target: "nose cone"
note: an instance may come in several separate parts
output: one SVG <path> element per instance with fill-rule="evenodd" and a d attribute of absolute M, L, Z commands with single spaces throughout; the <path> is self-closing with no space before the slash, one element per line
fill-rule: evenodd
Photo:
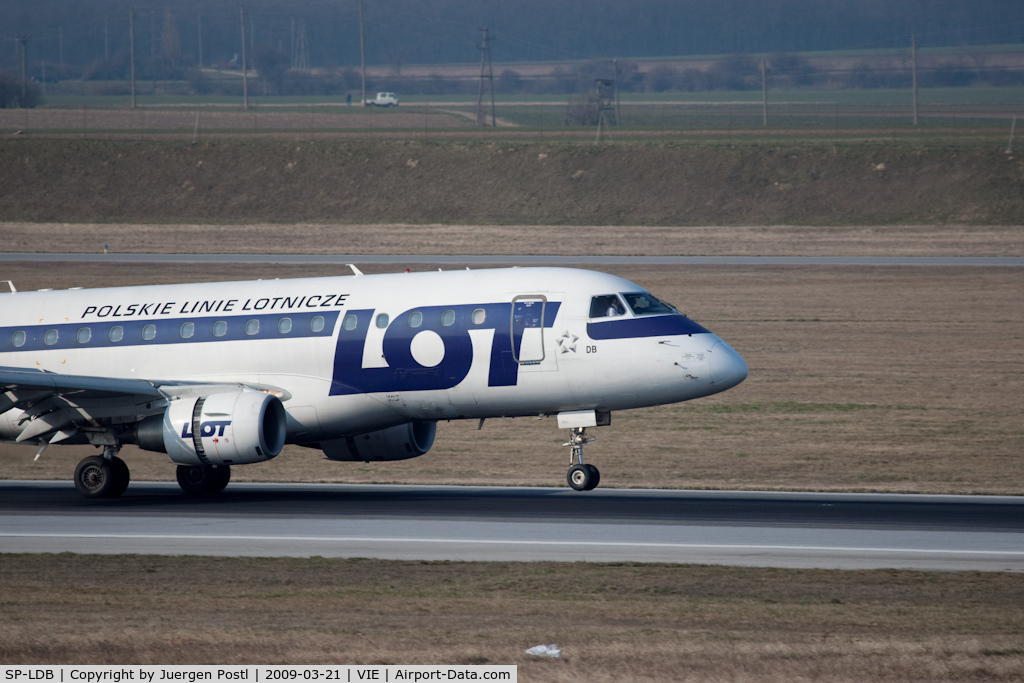
<path fill-rule="evenodd" d="M 712 348 L 710 356 L 710 370 L 712 382 L 716 391 L 723 391 L 737 385 L 747 377 L 748 368 L 743 358 L 724 341 L 719 341 Z"/>

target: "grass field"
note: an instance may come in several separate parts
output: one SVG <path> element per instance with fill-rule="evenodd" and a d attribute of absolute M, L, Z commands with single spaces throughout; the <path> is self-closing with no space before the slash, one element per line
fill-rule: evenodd
<path fill-rule="evenodd" d="M 909 89 L 780 90 L 773 88 L 769 90 L 769 101 L 821 104 L 836 103 L 847 106 L 909 106 L 912 96 Z M 983 107 L 1004 106 L 1011 110 L 1024 107 L 1024 87 L 973 87 L 969 88 L 919 88 L 919 104 L 944 106 L 959 105 Z M 740 102 L 761 103 L 762 95 L 760 89 L 741 91 L 676 92 L 654 93 L 621 93 L 620 100 L 624 103 L 683 103 L 706 102 L 719 103 Z M 75 93 L 78 83 L 70 82 L 62 85 L 46 97 L 45 108 L 79 108 L 84 105 L 93 108 L 111 109 L 128 107 L 132 99 L 128 95 L 107 96 Z M 221 95 L 147 95 L 143 85 L 136 99 L 138 105 L 148 107 L 241 106 L 241 98 Z M 353 107 L 345 107 L 345 96 L 264 96 L 250 94 L 250 104 L 259 106 L 330 105 L 361 111 L 356 97 Z M 545 105 L 564 105 L 570 96 L 563 94 L 496 94 L 495 101 L 502 107 L 541 103 Z M 475 97 L 463 95 L 401 95 L 402 105 L 444 105 L 477 106 Z"/>
<path fill-rule="evenodd" d="M 133 136 L 174 133 L 186 135 L 198 129 L 203 135 L 310 133 L 325 135 L 359 134 L 408 136 L 458 133 L 471 138 L 515 135 L 561 137 L 594 133 L 593 126 L 566 126 L 567 102 L 578 96 L 521 94 L 496 97 L 500 131 L 476 127 L 476 99 L 462 95 L 403 96 L 401 107 L 386 110 L 346 105 L 343 96 L 250 96 L 250 111 L 241 111 L 241 98 L 218 95 L 138 95 L 136 111 L 129 111 L 129 96 L 99 96 L 76 92 L 77 82 L 58 84 L 39 110 L 0 110 L 0 133 Z M 918 95 L 920 126 L 912 124 L 912 96 L 909 89 L 780 90 L 772 88 L 768 91 L 769 126 L 763 127 L 761 90 L 696 92 L 622 93 L 619 124 L 611 130 L 611 138 L 643 137 L 746 130 L 748 135 L 795 136 L 817 133 L 843 139 L 853 136 L 888 134 L 910 135 L 951 133 L 961 136 L 967 131 L 1009 138 L 1010 118 L 1024 115 L 1024 87 L 980 87 L 972 88 L 920 88 Z"/>
<path fill-rule="evenodd" d="M 1024 575 L 991 573 L 927 573 L 896 571 L 761 570 L 673 565 L 389 562 L 366 560 L 4 555 L 0 570 L 5 595 L 0 630 L 0 663 L 151 664 L 176 663 L 517 664 L 522 681 L 1016 681 L 1024 677 Z M 524 654 L 525 648 L 555 642 L 564 650 L 562 660 L 539 660 Z"/>

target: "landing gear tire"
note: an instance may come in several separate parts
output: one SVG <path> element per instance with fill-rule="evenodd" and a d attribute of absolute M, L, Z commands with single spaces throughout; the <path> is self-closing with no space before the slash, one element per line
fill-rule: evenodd
<path fill-rule="evenodd" d="M 198 466 L 178 465 L 176 474 L 179 485 L 185 494 L 196 496 L 217 494 L 224 490 L 230 480 L 230 467 L 226 465 L 214 466 Z"/>
<path fill-rule="evenodd" d="M 578 464 L 573 466 L 568 470 L 567 479 L 569 486 L 575 490 L 580 491 L 589 491 L 596 487 L 600 479 L 600 474 L 598 470 L 595 466 L 587 464 Z"/>
<path fill-rule="evenodd" d="M 111 470 L 115 475 L 115 486 L 107 496 L 113 498 L 120 497 L 126 490 L 130 482 L 130 472 L 128 467 L 124 461 L 115 456 L 110 459 Z"/>
<path fill-rule="evenodd" d="M 231 473 L 229 465 L 222 465 L 213 467 L 214 471 L 214 479 L 208 492 L 210 494 L 216 494 L 221 492 L 225 489 L 229 482 Z"/>
<path fill-rule="evenodd" d="M 596 437 L 586 437 L 586 427 L 572 428 L 570 440 L 562 445 L 571 447 L 570 466 L 567 475 L 567 480 L 571 488 L 578 491 L 586 491 L 593 490 L 598 484 L 600 480 L 599 470 L 594 466 L 583 462 L 583 446 L 587 443 L 594 441 Z M 578 464 L 572 465 L 574 461 Z"/>
<path fill-rule="evenodd" d="M 75 487 L 80 494 L 88 498 L 115 498 L 121 496 L 126 490 L 130 480 L 130 474 L 127 466 L 121 458 L 113 457 L 109 459 L 99 456 L 90 456 L 82 460 L 76 468 L 74 476 Z"/>

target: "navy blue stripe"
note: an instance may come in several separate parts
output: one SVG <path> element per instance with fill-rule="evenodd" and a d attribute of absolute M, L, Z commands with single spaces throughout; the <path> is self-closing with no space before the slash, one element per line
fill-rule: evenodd
<path fill-rule="evenodd" d="M 296 312 L 256 315 L 138 320 L 111 321 L 16 327 L 0 327 L 0 353 L 30 351 L 196 343 L 247 340 L 322 337 L 332 337 L 340 311 Z M 220 320 L 228 324 L 225 336 L 216 337 L 213 333 L 213 325 Z M 181 338 L 181 327 L 186 322 L 194 323 L 194 335 L 190 338 Z M 91 340 L 83 344 L 77 341 L 78 331 L 83 328 L 91 329 Z M 114 342 L 109 339 L 110 330 L 119 325 L 124 331 L 121 341 Z M 292 322 L 291 332 L 279 333 L 278 325 L 282 318 L 290 318 Z M 259 332 L 253 335 L 246 334 L 246 324 L 251 320 L 259 320 Z M 50 330 L 57 330 L 58 341 L 52 345 L 44 344 L 45 333 Z M 14 333 L 24 331 L 27 339 L 23 346 L 15 347 L 13 343 Z M 154 324 L 156 336 L 150 340 L 143 339 L 143 327 Z M 324 318 L 323 330 L 313 331 L 311 323 L 317 316 Z"/>
<path fill-rule="evenodd" d="M 602 322 L 588 323 L 587 328 L 588 336 L 594 340 L 622 339 L 648 337 L 689 334 L 709 333 L 708 330 L 685 316 L 679 315 L 653 316 L 611 320 Z"/>

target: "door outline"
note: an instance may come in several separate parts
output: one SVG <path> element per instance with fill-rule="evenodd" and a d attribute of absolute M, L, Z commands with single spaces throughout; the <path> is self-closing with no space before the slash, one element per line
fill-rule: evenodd
<path fill-rule="evenodd" d="M 513 360 L 520 365 L 539 365 L 546 359 L 546 350 L 544 344 L 544 325 L 547 300 L 547 296 L 539 295 L 517 295 L 512 299 L 510 323 L 510 343 Z M 521 301 L 540 302 L 540 315 L 536 326 L 540 331 L 540 358 L 525 360 L 520 359 L 521 346 L 517 353 L 516 335 L 517 331 L 516 320 L 517 304 Z M 532 326 L 522 326 L 519 330 L 519 341 L 521 345 L 525 330 Z M 521 314 L 520 319 L 524 319 Z"/>

